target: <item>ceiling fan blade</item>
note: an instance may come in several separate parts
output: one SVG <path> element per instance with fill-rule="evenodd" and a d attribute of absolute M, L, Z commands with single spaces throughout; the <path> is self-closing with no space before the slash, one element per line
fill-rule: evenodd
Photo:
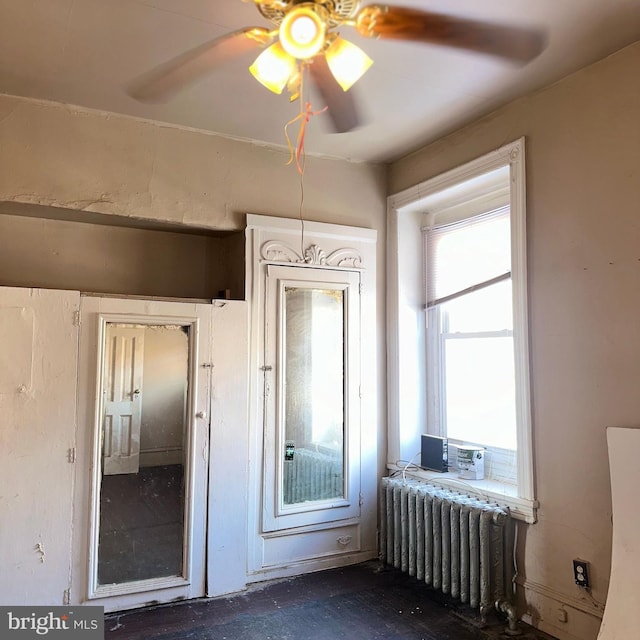
<path fill-rule="evenodd" d="M 328 113 L 336 133 L 345 133 L 359 126 L 360 120 L 351 91 L 345 92 L 336 81 L 323 54 L 315 57 L 309 66 L 312 79 L 328 108 Z"/>
<path fill-rule="evenodd" d="M 163 102 L 171 98 L 174 94 L 200 79 L 216 67 L 235 57 L 252 50 L 262 48 L 273 40 L 270 30 L 260 27 L 253 27 L 236 31 L 207 42 L 172 59 L 133 81 L 127 88 L 127 93 L 137 100 L 144 102 Z"/>
<path fill-rule="evenodd" d="M 544 49 L 546 42 L 545 34 L 540 30 L 504 25 L 488 22 L 471 20 L 409 8 L 383 5 L 369 5 L 362 8 L 355 17 L 355 27 L 359 34 L 366 37 L 403 40 L 436 44 L 475 51 L 519 62 L 526 62 L 536 57 Z"/>

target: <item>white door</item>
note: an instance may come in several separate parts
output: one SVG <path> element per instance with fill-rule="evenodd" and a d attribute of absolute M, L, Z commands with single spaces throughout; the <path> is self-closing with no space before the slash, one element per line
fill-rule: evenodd
<path fill-rule="evenodd" d="M 268 265 L 266 283 L 265 360 L 263 366 L 265 378 L 265 440 L 263 531 L 276 531 L 354 518 L 360 516 L 360 296 L 359 291 L 360 273 L 351 271 Z"/>
<path fill-rule="evenodd" d="M 140 462 L 140 440 L 145 329 L 140 328 L 108 324 L 105 340 L 105 369 L 103 395 L 104 413 L 103 445 L 104 449 L 104 466 L 103 473 L 106 475 L 138 473 Z"/>
<path fill-rule="evenodd" d="M 111 298 L 83 297 L 81 303 L 78 418 L 80 426 L 76 504 L 91 504 L 91 512 L 77 515 L 76 528 L 86 532 L 86 547 L 80 548 L 71 601 L 101 604 L 108 611 L 205 595 L 205 553 L 210 389 L 211 305 L 201 304 Z M 113 447 L 108 446 L 105 416 L 124 416 L 125 429 L 120 429 L 120 468 L 113 474 Z M 126 426 L 140 410 L 138 436 Z M 110 337 L 120 337 L 121 348 L 110 347 Z M 134 347 L 137 337 L 144 338 L 144 347 Z M 104 393 L 111 385 L 118 387 L 118 393 Z M 139 367 L 134 360 L 143 358 Z"/>
<path fill-rule="evenodd" d="M 70 560 L 74 543 L 72 539 L 73 456 L 76 434 L 76 414 L 75 399 L 78 326 L 75 318 L 80 298 L 78 292 L 0 287 L 0 507 L 2 511 L 0 522 L 0 603 L 7 605 L 48 605 L 62 602 L 69 587 Z"/>

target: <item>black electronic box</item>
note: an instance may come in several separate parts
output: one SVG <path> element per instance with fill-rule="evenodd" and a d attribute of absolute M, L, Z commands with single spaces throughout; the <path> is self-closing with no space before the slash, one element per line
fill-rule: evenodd
<path fill-rule="evenodd" d="M 422 468 L 444 473 L 448 471 L 448 443 L 446 438 L 430 435 L 422 435 L 421 440 L 421 461 L 420 465 Z"/>

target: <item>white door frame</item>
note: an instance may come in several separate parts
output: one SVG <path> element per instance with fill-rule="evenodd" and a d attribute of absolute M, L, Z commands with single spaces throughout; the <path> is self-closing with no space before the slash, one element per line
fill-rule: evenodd
<path fill-rule="evenodd" d="M 303 228 L 299 220 L 247 214 L 247 290 L 250 294 L 249 419 L 249 490 L 247 578 L 249 582 L 295 575 L 370 559 L 377 555 L 376 529 L 378 465 L 377 444 L 380 431 L 377 362 L 376 318 L 378 314 L 376 302 L 376 230 L 305 221 Z M 359 446 L 349 452 L 360 459 L 360 490 L 356 500 L 359 516 L 302 524 L 302 516 L 311 516 L 313 512 L 291 515 L 301 520 L 286 523 L 292 528 L 279 528 L 267 531 L 269 516 L 265 511 L 265 477 L 274 479 L 275 467 L 270 471 L 264 467 L 273 462 L 274 447 L 265 436 L 265 401 L 273 391 L 274 363 L 265 359 L 264 323 L 275 320 L 266 318 L 266 272 L 270 265 L 319 270 L 353 271 L 360 273 L 360 386 L 358 390 L 360 409 Z M 276 512 L 272 499 L 266 508 Z M 335 514 L 341 508 L 325 510 Z"/>

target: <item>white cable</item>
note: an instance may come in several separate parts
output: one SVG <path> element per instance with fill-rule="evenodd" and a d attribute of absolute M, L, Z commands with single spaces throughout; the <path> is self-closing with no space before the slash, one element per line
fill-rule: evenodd
<path fill-rule="evenodd" d="M 406 471 L 408 467 L 412 465 L 413 461 L 416 457 L 421 455 L 421 451 L 420 451 L 414 455 L 406 464 L 402 470 L 403 483 L 404 482 L 406 482 Z"/>
<path fill-rule="evenodd" d="M 516 591 L 516 582 L 518 575 L 517 552 L 518 528 L 518 523 L 514 519 L 514 536 L 513 555 L 514 575 L 512 581 L 512 591 L 515 599 Z"/>

